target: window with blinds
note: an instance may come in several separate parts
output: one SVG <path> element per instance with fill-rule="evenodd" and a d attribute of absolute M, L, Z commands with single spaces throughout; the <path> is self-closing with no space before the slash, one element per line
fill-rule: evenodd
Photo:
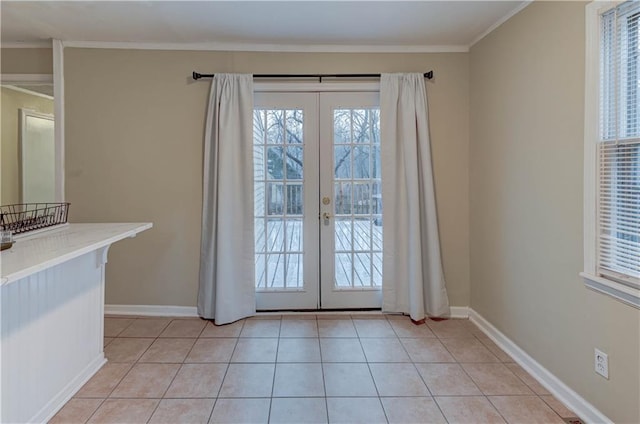
<path fill-rule="evenodd" d="M 598 246 L 597 265 L 599 275 L 609 278 L 636 288 L 640 288 L 640 77 L 640 1 L 627 1 L 601 15 L 600 58 L 600 130 L 598 148 Z"/>

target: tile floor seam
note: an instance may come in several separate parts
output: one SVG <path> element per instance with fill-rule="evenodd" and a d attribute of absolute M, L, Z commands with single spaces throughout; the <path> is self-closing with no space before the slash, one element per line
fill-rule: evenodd
<path fill-rule="evenodd" d="M 135 367 L 151 347 L 154 343 L 160 339 L 160 335 L 162 331 L 155 337 L 135 337 L 138 338 L 144 338 L 142 339 L 148 338 L 153 340 L 149 345 L 139 356 L 135 361 L 131 363 L 131 366 L 127 372 L 120 380 L 114 389 L 110 393 L 107 398 L 110 398 L 113 393 L 122 382 Z M 174 319 L 170 319 L 168 324 L 164 327 L 167 328 Z M 116 338 L 127 339 L 127 337 L 118 337 Z M 140 319 L 142 318 L 137 318 Z"/>
<path fill-rule="evenodd" d="M 182 369 L 185 363 L 186 359 L 193 349 L 195 345 L 197 342 L 198 338 L 197 337 L 189 350 L 189 351 L 184 357 L 179 368 L 178 368 L 171 381 L 163 393 L 162 398 L 163 399 L 164 399 L 170 388 L 173 383 Z M 149 419 L 149 421 L 161 403 L 159 402 Z M 143 357 L 141 356 L 140 360 Z"/>
<path fill-rule="evenodd" d="M 489 402 L 500 415 L 504 420 L 507 424 L 510 424 L 510 422 L 503 414 L 498 407 L 493 401 L 492 403 L 491 396 L 486 395 L 488 396 L 485 396 Z M 532 396 L 530 395 L 513 395 L 516 396 Z M 492 395 L 495 396 L 505 396 L 503 395 Z M 546 404 L 543 400 L 542 402 L 546 405 Z M 534 394 L 537 398 L 538 396 Z M 560 419 L 562 420 L 561 416 Z"/>
<path fill-rule="evenodd" d="M 366 352 L 363 347 L 361 338 L 358 332 L 357 327 L 354 322 L 354 327 L 356 328 L 356 332 L 358 335 L 358 339 L 361 348 L 365 356 L 366 361 L 366 365 L 373 383 L 374 387 L 376 391 L 378 403 L 379 403 L 384 415 L 387 424 L 389 423 L 389 419 L 382 403 L 379 390 L 371 369 L 370 364 L 367 357 Z M 356 396 L 351 396 L 354 397 Z"/>
<path fill-rule="evenodd" d="M 523 384 L 529 388 L 533 393 L 539 396 L 540 396 L 532 386 L 525 381 L 523 377 L 516 373 L 509 367 L 507 366 L 508 369 L 515 374 L 517 378 L 521 380 Z M 540 385 L 546 390 L 537 379 L 533 378 L 535 383 L 539 384 Z M 533 377 L 532 375 L 528 373 L 523 369 L 524 372 L 531 377 Z M 515 363 L 518 367 L 522 368 L 519 364 Z"/>
<path fill-rule="evenodd" d="M 230 366 L 233 355 L 240 339 L 240 335 L 244 327 L 246 320 L 242 319 L 242 324 L 238 333 L 238 337 L 235 337 L 235 343 L 230 356 L 227 362 L 224 374 L 219 386 L 218 391 L 208 418 L 207 423 L 211 422 L 215 408 L 218 403 L 222 389 L 224 383 Z M 213 322 L 212 325 L 216 325 Z"/>
<path fill-rule="evenodd" d="M 320 332 L 319 323 L 316 315 L 316 327 L 318 335 L 318 343 L 322 375 L 324 392 L 325 396 L 324 397 L 324 402 L 326 414 L 326 418 L 327 424 L 329 421 L 329 412 L 328 403 L 327 388 L 324 369 L 324 363 L 322 351 L 322 346 L 320 336 Z"/>
<path fill-rule="evenodd" d="M 510 423 L 500 410 L 498 408 L 491 400 L 488 395 L 484 395 L 485 398 L 495 410 L 501 417 L 505 422 L 505 423 L 510 424 Z"/>
<path fill-rule="evenodd" d="M 126 326 L 119 332 L 113 337 L 117 337 L 121 334 L 135 322 L 139 318 L 133 318 L 130 323 Z M 123 318 L 121 319 L 125 319 L 127 318 Z"/>
<path fill-rule="evenodd" d="M 429 385 L 418 368 L 415 362 L 411 362 L 423 383 L 427 389 L 427 390 L 431 397 L 434 397 L 434 395 L 431 388 L 430 389 Z"/>
<path fill-rule="evenodd" d="M 271 420 L 271 415 L 275 388 L 275 384 L 277 371 L 277 366 L 278 354 L 280 342 L 280 338 L 282 327 L 282 317 L 280 320 L 278 330 L 278 334 L 276 346 L 276 353 L 274 361 L 272 383 L 271 394 L 269 402 L 269 408 L 267 418 L 268 424 Z"/>
<path fill-rule="evenodd" d="M 135 361 L 131 363 L 129 362 L 124 362 L 132 365 L 130 367 L 127 371 L 120 379 L 113 389 L 109 391 L 109 393 L 106 397 L 105 399 L 111 399 L 111 397 L 113 393 L 120 385 L 131 372 L 135 367 L 138 363 L 139 359 L 148 351 L 153 344 L 158 338 L 159 337 L 156 337 Z"/>
<path fill-rule="evenodd" d="M 108 398 L 103 398 L 98 406 L 90 415 L 86 420 L 85 423 L 88 423 L 95 414 L 105 402 Z M 59 411 L 55 414 L 57 415 L 57 414 Z M 65 404 L 66 406 L 66 403 Z"/>

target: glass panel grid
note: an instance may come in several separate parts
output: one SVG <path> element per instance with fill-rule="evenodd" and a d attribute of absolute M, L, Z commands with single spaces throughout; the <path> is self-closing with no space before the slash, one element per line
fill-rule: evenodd
<path fill-rule="evenodd" d="M 303 110 L 273 109 L 255 109 L 253 122 L 254 128 L 254 141 L 253 158 L 254 174 L 255 262 L 256 268 L 255 279 L 256 289 L 261 291 L 298 290 L 303 288 L 303 218 L 304 214 L 303 199 L 303 156 L 304 152 L 303 133 Z"/>
<path fill-rule="evenodd" d="M 334 129 L 333 136 L 333 155 L 335 234 L 335 257 L 334 288 L 343 290 L 356 289 L 374 289 L 382 286 L 382 208 L 380 162 L 380 140 L 379 109 L 341 109 L 333 110 Z"/>

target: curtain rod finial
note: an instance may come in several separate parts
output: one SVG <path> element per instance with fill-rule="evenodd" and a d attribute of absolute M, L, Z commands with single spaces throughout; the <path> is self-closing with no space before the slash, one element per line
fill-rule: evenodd
<path fill-rule="evenodd" d="M 200 79 L 201 78 L 201 74 L 194 71 L 193 70 L 192 75 L 193 79 L 196 80 Z"/>
<path fill-rule="evenodd" d="M 429 71 L 424 74 L 424 77 L 428 79 L 432 79 L 433 77 L 433 71 Z"/>

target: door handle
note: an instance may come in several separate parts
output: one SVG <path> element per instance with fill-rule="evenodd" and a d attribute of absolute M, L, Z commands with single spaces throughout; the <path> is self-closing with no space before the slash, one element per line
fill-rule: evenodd
<path fill-rule="evenodd" d="M 324 212 L 322 215 L 322 219 L 326 221 L 330 220 L 331 216 L 328 212 Z"/>

